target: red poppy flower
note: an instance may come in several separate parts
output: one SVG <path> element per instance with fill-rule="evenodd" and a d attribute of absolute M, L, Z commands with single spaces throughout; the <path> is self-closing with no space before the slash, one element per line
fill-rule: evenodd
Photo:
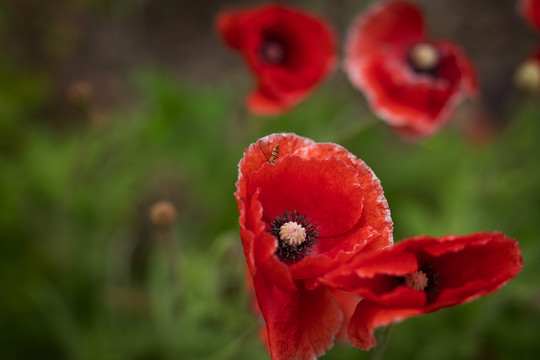
<path fill-rule="evenodd" d="M 422 15 L 416 5 L 401 1 L 391 1 L 377 4 L 360 16 L 350 29 L 346 43 L 346 55 L 344 66 L 351 82 L 367 96 L 371 107 L 375 113 L 403 134 L 416 137 L 430 135 L 439 129 L 450 117 L 455 106 L 465 94 L 475 95 L 477 90 L 475 72 L 469 60 L 458 46 L 448 41 L 427 39 Z"/>
<path fill-rule="evenodd" d="M 529 25 L 535 29 L 540 31 L 540 0 L 521 0 L 520 4 L 520 11 Z"/>
<path fill-rule="evenodd" d="M 247 148 L 239 165 L 239 177 L 235 194 L 239 209 L 240 233 L 259 308 L 265 320 L 271 356 L 275 359 L 309 359 L 322 354 L 330 347 L 347 314 L 349 301 L 340 294 L 334 295 L 330 289 L 317 283 L 318 277 L 338 268 L 361 253 L 379 249 L 392 244 L 392 224 L 388 207 L 379 181 L 368 166 L 345 149 L 335 144 L 320 143 L 292 134 L 274 134 L 261 139 Z"/>
<path fill-rule="evenodd" d="M 298 9 L 276 5 L 267 5 L 262 7 L 239 11 L 224 11 L 218 15 L 216 24 L 219 32 L 228 46 L 242 53 L 247 64 L 257 79 L 257 87 L 247 98 L 247 107 L 254 113 L 264 115 L 273 115 L 278 114 L 296 105 L 308 95 L 320 81 L 333 70 L 336 60 L 334 33 L 330 27 L 323 19 Z"/>
<path fill-rule="evenodd" d="M 448 235 L 441 238 L 422 236 L 411 238 L 384 250 L 359 256 L 347 265 L 319 280 L 324 284 L 353 292 L 364 298 L 356 308 L 349 325 L 349 337 L 353 345 L 365 349 L 375 346 L 374 329 L 408 317 L 431 312 L 468 301 L 495 291 L 517 275 L 523 266 L 519 244 L 501 233 L 476 233 L 471 235 L 461 236 Z"/>

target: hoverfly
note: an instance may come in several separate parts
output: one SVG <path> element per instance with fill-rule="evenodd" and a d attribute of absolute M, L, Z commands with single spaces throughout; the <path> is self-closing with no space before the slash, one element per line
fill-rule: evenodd
<path fill-rule="evenodd" d="M 277 144 L 273 147 L 270 158 L 268 157 L 263 149 L 259 142 L 259 146 L 265 157 L 269 163 L 273 164 L 278 160 L 279 156 L 279 144 Z"/>

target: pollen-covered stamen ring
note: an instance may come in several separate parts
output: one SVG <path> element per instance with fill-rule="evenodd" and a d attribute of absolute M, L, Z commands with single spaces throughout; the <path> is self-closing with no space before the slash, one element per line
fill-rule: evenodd
<path fill-rule="evenodd" d="M 440 283 L 439 274 L 436 270 L 431 261 L 421 261 L 417 271 L 398 277 L 396 285 L 404 285 L 416 290 L 426 292 L 427 302 L 430 303 L 436 301 L 440 292 Z"/>
<path fill-rule="evenodd" d="M 415 290 L 423 291 L 428 285 L 428 278 L 426 274 L 422 271 L 418 270 L 420 271 L 413 272 L 415 273 L 405 275 L 404 280 L 405 285 Z"/>
<path fill-rule="evenodd" d="M 316 243 L 319 236 L 317 225 L 311 224 L 311 218 L 306 218 L 306 214 L 300 215 L 296 210 L 292 212 L 286 211 L 281 215 L 275 218 L 270 225 L 269 233 L 273 235 L 278 241 L 278 247 L 275 253 L 284 263 L 291 264 L 302 259 L 311 252 L 312 246 Z"/>
<path fill-rule="evenodd" d="M 306 238 L 306 231 L 302 226 L 295 222 L 289 221 L 281 226 L 279 234 L 281 240 L 291 246 L 297 246 L 304 242 Z"/>
<path fill-rule="evenodd" d="M 422 73 L 430 73 L 434 71 L 439 64 L 440 60 L 440 56 L 439 52 L 433 45 L 426 43 L 418 43 L 411 48 L 408 55 L 410 64 L 415 72 Z"/>

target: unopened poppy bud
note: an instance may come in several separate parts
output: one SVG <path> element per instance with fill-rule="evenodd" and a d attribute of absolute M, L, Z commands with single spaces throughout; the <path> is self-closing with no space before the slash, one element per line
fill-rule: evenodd
<path fill-rule="evenodd" d="M 176 219 L 177 213 L 176 209 L 172 203 L 168 201 L 160 201 L 151 206 L 149 213 L 149 217 L 152 224 L 159 227 L 167 227 L 171 225 L 174 221 Z"/>
<path fill-rule="evenodd" d="M 526 92 L 535 93 L 540 91 L 540 62 L 533 60 L 529 60 L 521 65 L 517 70 L 515 76 L 514 81 L 517 88 Z"/>
<path fill-rule="evenodd" d="M 420 43 L 413 46 L 410 51 L 409 55 L 413 66 L 417 71 L 430 71 L 436 68 L 439 62 L 439 54 L 436 48 L 430 44 L 424 43 Z"/>

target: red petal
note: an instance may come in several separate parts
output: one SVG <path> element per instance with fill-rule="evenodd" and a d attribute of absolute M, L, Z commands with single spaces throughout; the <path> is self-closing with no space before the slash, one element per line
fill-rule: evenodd
<path fill-rule="evenodd" d="M 216 23 L 218 30 L 227 44 L 243 53 L 246 62 L 256 77 L 258 82 L 257 89 L 249 97 L 247 103 L 249 109 L 256 114 L 274 115 L 284 111 L 295 105 L 308 95 L 320 81 L 332 71 L 336 61 L 334 33 L 328 24 L 321 18 L 309 13 L 294 8 L 277 5 L 269 5 L 237 12 L 224 12 L 218 16 Z M 260 53 L 261 46 L 270 38 L 278 38 L 286 48 L 287 54 L 283 63 L 269 63 L 263 59 Z"/>
<path fill-rule="evenodd" d="M 540 48 L 539 46 L 531 56 L 531 58 L 539 62 L 540 62 Z"/>
<path fill-rule="evenodd" d="M 251 209 L 246 209 L 247 205 L 247 197 L 245 183 L 243 182 L 237 182 L 237 190 L 234 194 L 237 201 L 239 212 L 240 235 L 249 272 L 254 275 L 256 271 L 254 259 L 253 250 L 254 235 L 252 231 L 246 226 L 248 222 L 248 214 L 251 214 Z"/>
<path fill-rule="evenodd" d="M 280 95 L 276 96 L 268 93 L 265 88 L 260 86 L 248 96 L 246 103 L 251 112 L 257 115 L 272 116 L 278 115 L 292 107 L 299 101 L 300 101 L 304 94 L 301 96 Z"/>
<path fill-rule="evenodd" d="M 215 24 L 218 32 L 221 36 L 224 42 L 229 46 L 233 48 L 238 48 L 242 45 L 242 41 L 243 33 L 239 28 L 237 22 L 237 15 L 233 13 L 228 11 L 224 11 L 217 15 Z"/>
<path fill-rule="evenodd" d="M 371 227 L 379 236 L 375 239 L 367 243 L 367 247 L 371 250 L 387 247 L 393 243 L 393 225 L 390 214 L 390 211 L 379 180 L 370 168 L 361 160 L 357 158 L 344 148 L 338 145 L 330 143 L 319 143 L 312 146 L 299 147 L 294 153 L 304 158 L 310 158 L 327 159 L 331 157 L 335 157 L 356 168 L 358 175 L 358 181 L 365 192 L 364 196 L 363 221 L 367 225 Z"/>
<path fill-rule="evenodd" d="M 342 315 L 339 307 L 329 290 L 323 287 L 311 291 L 300 287 L 298 291 L 292 292 L 283 292 L 263 277 L 258 274 L 254 279 L 255 289 L 259 305 L 266 322 L 269 343 L 272 359 L 312 359 L 323 354 L 332 346 L 334 338 L 342 322 Z"/>
<path fill-rule="evenodd" d="M 519 10 L 524 17 L 528 24 L 533 28 L 540 31 L 540 0 L 522 0 L 519 4 Z"/>
<path fill-rule="evenodd" d="M 277 247 L 277 239 L 264 230 L 265 226 L 262 220 L 262 207 L 259 198 L 260 191 L 258 188 L 251 201 L 253 210 L 249 213 L 254 216 L 254 224 L 249 225 L 252 228 L 257 229 L 254 238 L 254 256 L 257 272 L 261 272 L 264 276 L 284 291 L 295 291 L 296 287 L 293 282 L 292 277 L 287 265 L 278 259 L 275 254 Z"/>
<path fill-rule="evenodd" d="M 274 164 L 266 163 L 246 181 L 248 197 L 252 195 L 256 189 L 261 188 L 260 199 L 263 209 L 263 218 L 269 223 L 285 211 L 297 211 L 301 214 L 305 214 L 312 219 L 311 223 L 318 225 L 321 238 L 340 235 L 352 229 L 361 216 L 364 191 L 357 182 L 357 172 L 342 161 L 335 159 L 320 160 L 316 159 L 306 160 L 297 156 L 287 155 Z M 337 183 L 335 179 L 341 179 Z"/>
<path fill-rule="evenodd" d="M 387 309 L 369 301 L 363 300 L 358 305 L 350 321 L 348 330 L 349 334 L 349 339 L 352 345 L 366 350 L 376 345 L 376 340 L 374 336 L 374 329 L 412 316 L 421 314 L 421 310 L 417 309 Z"/>
<path fill-rule="evenodd" d="M 293 154 L 299 149 L 306 147 L 313 147 L 319 145 L 307 138 L 302 137 L 289 133 L 287 134 L 273 134 L 260 139 L 255 143 L 251 144 L 245 151 L 239 165 L 239 179 L 237 185 L 243 180 L 251 177 L 253 172 L 257 171 L 263 164 L 267 163 L 270 156 L 275 145 L 279 145 L 280 153 L 279 159 L 288 154 Z"/>
<path fill-rule="evenodd" d="M 342 324 L 340 328 L 336 337 L 338 340 L 344 342 L 348 340 L 348 326 L 351 318 L 357 306 L 361 299 L 361 297 L 353 293 L 330 288 L 332 294 L 336 300 L 343 314 L 343 319 Z"/>
<path fill-rule="evenodd" d="M 458 45 L 454 43 L 446 41 L 439 40 L 434 43 L 436 47 L 443 55 L 441 60 L 442 62 L 440 66 L 439 65 L 440 76 L 446 79 L 450 79 L 455 78 L 457 82 L 461 82 L 461 86 L 466 93 L 471 97 L 476 97 L 478 94 L 478 87 L 476 71 L 470 59 Z M 453 72 L 456 75 L 452 75 Z"/>
<path fill-rule="evenodd" d="M 377 50 L 383 48 L 396 54 L 402 54 L 413 44 L 422 41 L 425 37 L 425 31 L 422 16 L 419 10 L 415 4 L 402 1 L 387 1 L 373 6 L 367 11 L 361 14 L 350 28 L 346 41 L 346 61 L 345 66 L 347 71 L 352 70 L 356 65 L 365 55 Z"/>
<path fill-rule="evenodd" d="M 418 267 L 417 258 L 412 253 L 395 251 L 385 251 L 376 253 L 362 253 L 346 265 L 320 278 L 319 282 L 331 287 L 353 292 L 362 297 L 385 306 L 400 307 L 421 307 L 425 305 L 426 298 L 424 293 L 402 286 L 398 286 L 397 277 L 416 271 Z"/>
<path fill-rule="evenodd" d="M 522 268 L 523 264 L 518 243 L 501 233 L 478 233 L 456 238 L 449 236 L 439 239 L 440 243 L 425 248 L 426 253 L 434 256 L 433 263 L 439 274 L 441 293 L 435 302 L 428 305 L 428 311 L 433 311 L 443 307 L 451 306 L 469 301 L 492 292 L 503 286 L 508 281 L 516 276 Z"/>
<path fill-rule="evenodd" d="M 357 254 L 363 251 L 367 244 L 377 241 L 380 237 L 379 234 L 370 227 L 363 227 L 358 225 L 351 231 L 340 236 L 328 238 L 322 237 L 318 239 L 319 243 L 313 247 L 311 254 L 300 261 L 289 266 L 293 278 L 298 279 L 307 279 L 322 275 L 333 269 L 344 264 Z"/>

